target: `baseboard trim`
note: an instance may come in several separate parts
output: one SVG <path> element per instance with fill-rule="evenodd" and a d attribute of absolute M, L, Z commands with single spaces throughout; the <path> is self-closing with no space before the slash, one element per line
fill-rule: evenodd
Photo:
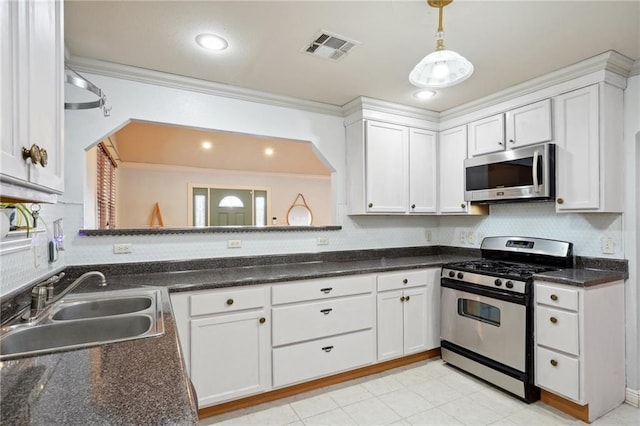
<path fill-rule="evenodd" d="M 272 401 L 297 394 L 339 383 L 407 365 L 420 361 L 440 356 L 440 348 L 436 348 L 431 350 L 367 366 L 326 377 L 290 386 L 227 402 L 203 408 L 199 410 L 199 418 L 201 419 L 252 406 Z"/>
<path fill-rule="evenodd" d="M 543 389 L 541 389 L 540 401 L 544 403 L 574 417 L 584 422 L 589 423 L 589 408 L 588 404 L 583 406 L 547 391 Z"/>
<path fill-rule="evenodd" d="M 639 390 L 635 390 L 628 388 L 626 388 L 625 398 L 625 402 L 635 407 L 636 407 L 640 408 L 640 388 Z"/>

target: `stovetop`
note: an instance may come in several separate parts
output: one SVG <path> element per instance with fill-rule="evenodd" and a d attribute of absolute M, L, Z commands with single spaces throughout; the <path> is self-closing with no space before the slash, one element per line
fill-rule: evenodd
<path fill-rule="evenodd" d="M 488 259 L 478 259 L 480 260 L 451 263 L 445 266 L 450 269 L 468 272 L 525 280 L 531 278 L 533 274 L 556 270 L 560 268 L 559 267 L 542 265 L 503 261 Z"/>

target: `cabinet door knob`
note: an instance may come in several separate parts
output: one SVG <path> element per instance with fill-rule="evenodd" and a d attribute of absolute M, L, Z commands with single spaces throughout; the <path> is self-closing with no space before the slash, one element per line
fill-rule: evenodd
<path fill-rule="evenodd" d="M 403 295 L 400 299 L 401 302 L 404 302 L 405 301 L 405 297 Z"/>
<path fill-rule="evenodd" d="M 557 201 L 558 204 L 562 204 L 564 203 L 564 199 L 562 198 L 558 198 Z"/>
<path fill-rule="evenodd" d="M 558 365 L 558 361 L 554 360 L 556 359 L 551 359 L 550 362 L 551 365 L 555 367 Z"/>
<path fill-rule="evenodd" d="M 411 206 L 412 209 L 415 209 L 416 207 L 415 203 L 414 205 L 413 203 Z"/>
<path fill-rule="evenodd" d="M 333 346 L 325 346 L 327 347 L 322 347 L 322 350 L 328 353 L 329 352 L 333 349 Z"/>
<path fill-rule="evenodd" d="M 463 210 L 466 206 L 466 203 L 461 203 L 460 206 Z"/>
<path fill-rule="evenodd" d="M 232 299 L 227 299 L 226 304 L 228 305 L 232 305 L 234 302 L 234 300 Z"/>
<path fill-rule="evenodd" d="M 22 147 L 22 156 L 24 160 L 31 159 L 32 164 L 36 165 L 39 164 L 43 167 L 47 166 L 48 159 L 48 155 L 46 150 L 39 147 L 35 144 L 31 144 L 33 145 L 29 148 Z"/>
<path fill-rule="evenodd" d="M 556 301 L 558 300 L 558 296 L 555 294 L 551 294 L 550 297 L 551 300 Z"/>
<path fill-rule="evenodd" d="M 324 309 L 322 309 L 319 311 L 325 315 L 328 315 L 332 310 L 332 308 L 328 308 Z"/>
<path fill-rule="evenodd" d="M 265 317 L 261 317 L 259 320 L 260 325 L 261 324 L 264 324 L 266 322 L 266 318 Z"/>
<path fill-rule="evenodd" d="M 373 206 L 373 203 L 369 203 L 368 206 L 370 208 L 374 207 Z"/>
<path fill-rule="evenodd" d="M 550 317 L 550 322 L 556 324 L 558 321 L 556 317 Z"/>
<path fill-rule="evenodd" d="M 498 141 L 498 145 L 503 145 L 503 142 L 502 141 Z"/>
<path fill-rule="evenodd" d="M 331 293 L 332 289 L 331 287 L 327 288 L 323 288 L 319 290 L 325 294 Z"/>
<path fill-rule="evenodd" d="M 410 300 L 410 296 L 406 296 L 405 299 L 405 301 L 409 301 Z"/>
<path fill-rule="evenodd" d="M 406 278 L 405 278 L 402 280 L 403 284 L 407 284 L 408 283 L 408 279 Z"/>
<path fill-rule="evenodd" d="M 510 139 L 509 142 L 511 143 L 515 143 L 515 140 L 514 139 Z"/>

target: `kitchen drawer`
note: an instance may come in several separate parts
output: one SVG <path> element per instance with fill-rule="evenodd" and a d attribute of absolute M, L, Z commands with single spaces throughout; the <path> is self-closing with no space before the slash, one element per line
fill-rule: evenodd
<path fill-rule="evenodd" d="M 428 278 L 428 272 L 425 270 L 409 270 L 411 271 L 392 272 L 379 274 L 377 278 L 377 291 L 383 291 L 426 285 Z"/>
<path fill-rule="evenodd" d="M 577 313 L 569 312 L 540 306 L 536 306 L 536 332 L 537 344 L 578 356 L 580 354 L 579 349 L 579 317 Z"/>
<path fill-rule="evenodd" d="M 214 291 L 199 293 L 190 296 L 190 315 L 195 316 L 209 314 L 232 312 L 242 310 L 259 308 L 264 307 L 267 300 L 267 287 L 260 288 L 240 289 Z"/>
<path fill-rule="evenodd" d="M 375 320 L 375 304 L 373 295 L 365 295 L 345 298 L 332 299 L 324 301 L 277 307 L 272 308 L 272 342 L 273 346 L 299 342 L 373 327 Z"/>
<path fill-rule="evenodd" d="M 576 311 L 578 310 L 578 289 L 572 289 L 538 283 L 536 283 L 535 290 L 535 297 L 537 303 L 569 310 Z"/>
<path fill-rule="evenodd" d="M 374 334 L 372 329 L 356 332 L 273 349 L 273 386 L 278 387 L 312 379 L 370 364 L 375 362 Z"/>
<path fill-rule="evenodd" d="M 296 302 L 326 299 L 335 297 L 371 293 L 374 288 L 375 275 L 357 275 L 332 278 L 298 281 L 282 284 L 272 286 L 272 305 Z"/>
<path fill-rule="evenodd" d="M 579 359 L 566 355 L 561 354 L 538 346 L 536 350 L 536 368 L 535 372 L 536 378 L 536 385 L 550 391 L 567 397 L 576 401 L 580 401 Z"/>

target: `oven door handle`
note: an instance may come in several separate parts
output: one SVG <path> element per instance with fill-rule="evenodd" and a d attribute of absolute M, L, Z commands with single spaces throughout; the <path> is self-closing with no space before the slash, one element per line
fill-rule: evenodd
<path fill-rule="evenodd" d="M 527 294 L 516 293 L 478 285 L 471 283 L 452 280 L 445 277 L 441 277 L 441 287 L 445 288 L 449 288 L 476 295 L 492 298 L 522 305 L 526 305 L 529 300 L 530 296 Z"/>

